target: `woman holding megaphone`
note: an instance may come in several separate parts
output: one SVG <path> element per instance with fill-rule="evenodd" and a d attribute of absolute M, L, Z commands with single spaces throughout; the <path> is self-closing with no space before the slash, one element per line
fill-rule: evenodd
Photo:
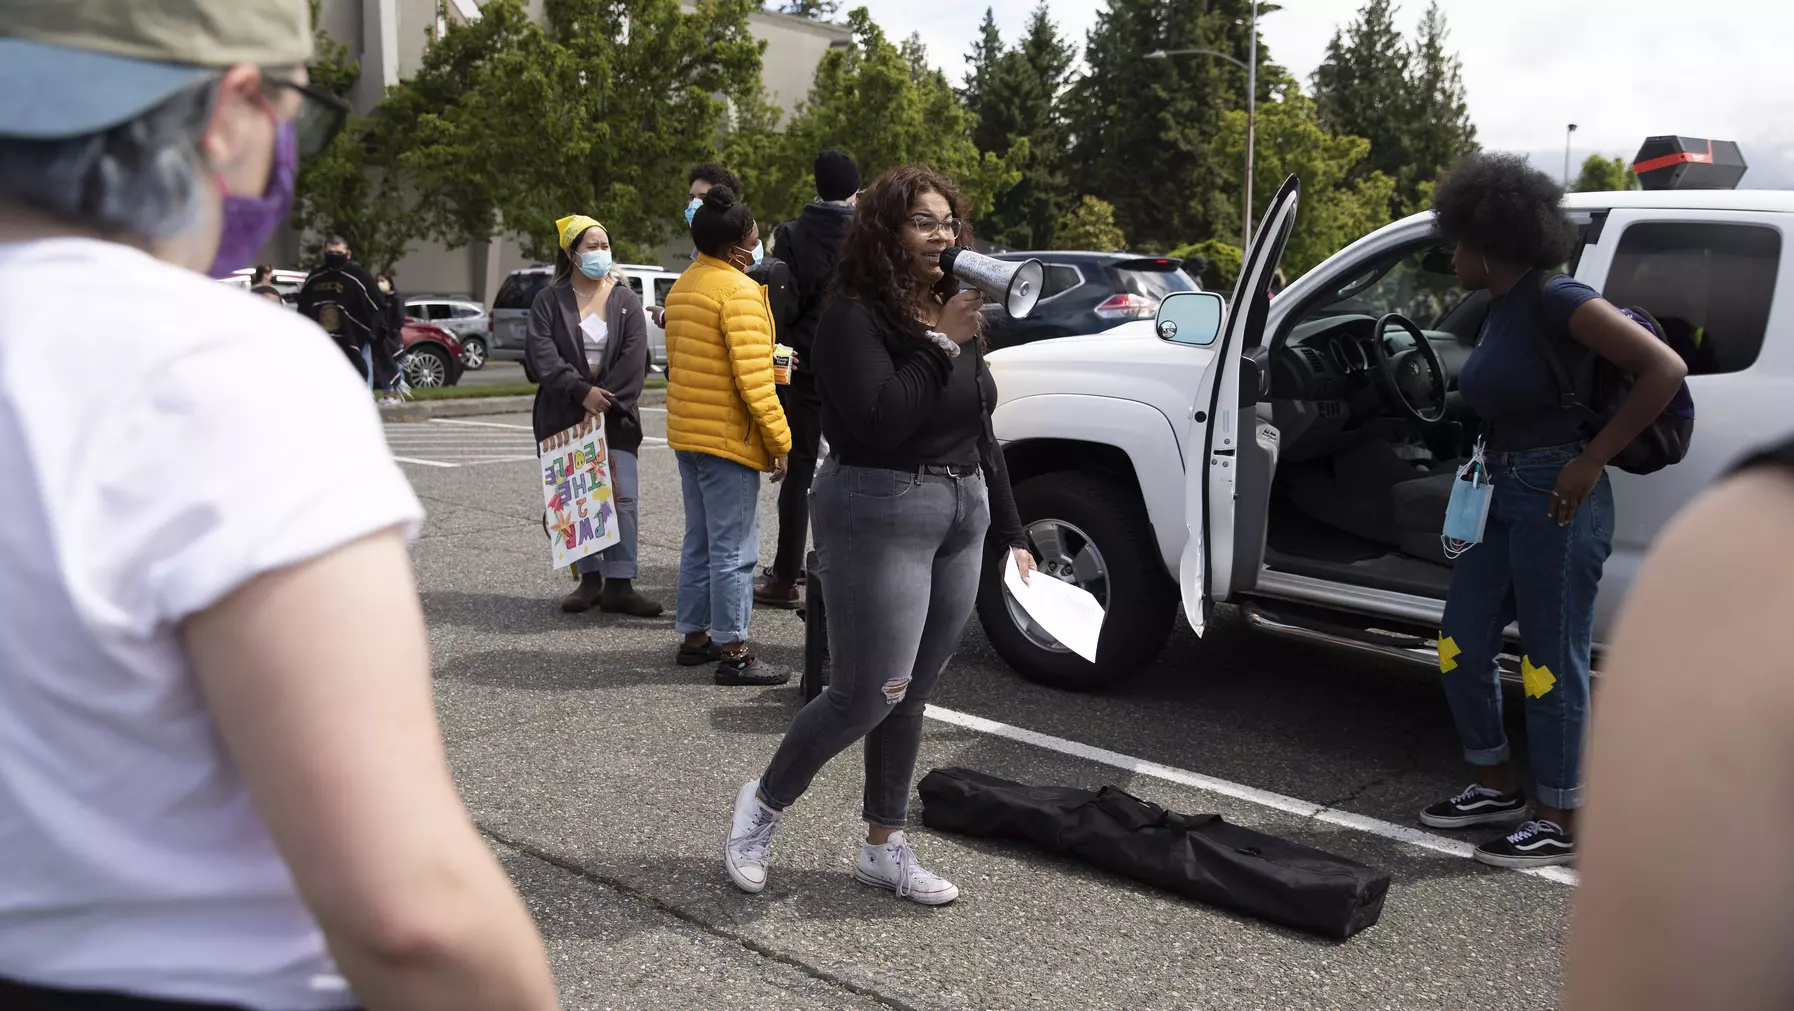
<path fill-rule="evenodd" d="M 989 419 L 997 390 L 982 360 L 980 293 L 962 292 L 941 267 L 942 252 L 967 239 L 964 199 L 952 181 L 925 167 L 909 166 L 884 172 L 862 195 L 833 278 L 835 302 L 820 321 L 812 355 L 829 455 L 816 472 L 811 517 L 830 633 L 833 672 L 828 689 L 799 713 L 764 774 L 739 790 L 725 856 L 729 876 L 743 891 L 760 892 L 780 813 L 802 795 L 822 766 L 858 740 L 865 739 L 864 819 L 869 828 L 856 865 L 856 879 L 931 906 L 953 901 L 957 887 L 919 865 L 903 835 L 925 704 L 969 620 L 983 564 L 1003 564 L 1011 554 L 1025 579 L 1034 568 Z"/>

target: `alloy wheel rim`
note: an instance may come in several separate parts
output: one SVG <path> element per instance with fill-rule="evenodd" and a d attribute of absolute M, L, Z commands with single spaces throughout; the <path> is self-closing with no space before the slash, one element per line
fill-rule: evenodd
<path fill-rule="evenodd" d="M 1109 580 L 1106 562 L 1090 536 L 1076 525 L 1063 520 L 1043 519 L 1027 525 L 1025 535 L 1037 561 L 1037 575 L 1046 575 L 1078 586 L 1093 595 L 1106 612 L 1109 605 Z M 1004 602 L 1012 622 L 1030 643 L 1049 652 L 1070 654 L 1070 650 L 1037 625 L 1010 593 L 1004 592 Z"/>

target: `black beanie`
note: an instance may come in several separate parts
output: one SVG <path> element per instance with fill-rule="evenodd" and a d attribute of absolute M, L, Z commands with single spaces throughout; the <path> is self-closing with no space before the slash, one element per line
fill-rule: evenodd
<path fill-rule="evenodd" d="M 860 189 L 861 175 L 859 167 L 850 156 L 836 150 L 826 150 L 817 156 L 814 167 L 818 195 L 825 201 L 843 201 L 854 195 Z"/>

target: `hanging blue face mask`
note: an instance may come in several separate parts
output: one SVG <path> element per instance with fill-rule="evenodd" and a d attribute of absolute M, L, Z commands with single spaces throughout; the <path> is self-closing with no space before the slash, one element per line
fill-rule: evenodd
<path fill-rule="evenodd" d="M 1469 461 L 1457 471 L 1448 503 L 1441 537 L 1444 552 L 1449 559 L 1455 559 L 1482 541 L 1492 498 L 1492 486 L 1484 455 L 1484 446 L 1479 439 Z"/>
<path fill-rule="evenodd" d="M 702 199 L 697 197 L 693 197 L 685 208 L 684 215 L 686 223 L 689 227 L 693 222 L 697 209 L 702 206 Z"/>
<path fill-rule="evenodd" d="M 598 280 L 608 276 L 611 272 L 613 264 L 612 253 L 606 250 L 580 252 L 580 271 L 590 279 Z"/>

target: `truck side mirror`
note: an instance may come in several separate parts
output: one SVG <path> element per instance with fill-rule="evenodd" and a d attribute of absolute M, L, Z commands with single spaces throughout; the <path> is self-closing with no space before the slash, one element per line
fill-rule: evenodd
<path fill-rule="evenodd" d="M 1225 305 L 1220 296 L 1212 292 L 1180 291 L 1166 296 L 1159 305 L 1155 323 L 1160 339 L 1170 342 L 1196 346 L 1205 346 L 1213 343 L 1220 335 Z"/>

